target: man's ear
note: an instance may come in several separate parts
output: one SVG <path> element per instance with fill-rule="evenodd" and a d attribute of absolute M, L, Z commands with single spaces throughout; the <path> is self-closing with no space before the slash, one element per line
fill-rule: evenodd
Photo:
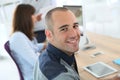
<path fill-rule="evenodd" d="M 46 37 L 49 39 L 52 38 L 52 32 L 49 30 L 45 30 Z"/>

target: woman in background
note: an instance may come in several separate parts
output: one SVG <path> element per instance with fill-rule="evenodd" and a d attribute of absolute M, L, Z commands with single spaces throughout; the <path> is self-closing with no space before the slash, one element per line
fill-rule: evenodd
<path fill-rule="evenodd" d="M 19 4 L 16 8 L 15 13 L 14 11 L 13 24 L 13 29 L 12 34 L 9 40 L 10 44 L 10 48 L 12 52 L 12 54 L 19 66 L 21 71 L 22 71 L 22 74 L 24 78 L 24 80 L 33 80 L 33 71 L 34 65 L 38 57 L 40 50 L 42 50 L 42 46 L 43 46 L 42 44 L 38 46 L 36 40 L 35 40 L 33 32 L 34 24 L 37 21 L 36 16 L 35 14 L 34 16 L 35 10 L 36 9 L 32 6 L 28 4 Z"/>
<path fill-rule="evenodd" d="M 22 0 L 22 2 L 20 3 L 28 4 L 32 5 L 35 9 L 36 10 L 35 13 L 37 17 L 38 21 L 39 20 L 39 16 L 42 16 L 42 19 L 41 20 L 36 22 L 35 25 L 34 30 L 35 36 L 38 42 L 38 43 L 42 43 L 46 42 L 45 29 L 45 25 L 44 18 L 48 10 L 57 6 L 57 1 L 55 0 Z"/>

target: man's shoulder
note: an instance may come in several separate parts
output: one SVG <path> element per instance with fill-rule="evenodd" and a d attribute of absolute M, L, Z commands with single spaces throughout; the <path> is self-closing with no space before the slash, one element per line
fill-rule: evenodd
<path fill-rule="evenodd" d="M 62 73 L 63 72 L 67 72 L 67 70 L 64 65 L 62 65 L 58 59 L 54 59 L 54 57 L 50 55 L 49 56 L 47 52 L 45 52 L 41 54 L 39 58 L 39 67 L 42 73 L 50 80 L 56 77 Z"/>

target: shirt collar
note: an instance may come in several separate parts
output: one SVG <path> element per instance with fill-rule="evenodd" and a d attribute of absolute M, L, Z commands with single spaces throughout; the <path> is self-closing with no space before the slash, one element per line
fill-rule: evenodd
<path fill-rule="evenodd" d="M 50 54 L 54 55 L 57 59 L 61 59 L 61 58 L 71 66 L 75 60 L 74 54 L 71 56 L 69 56 L 65 53 L 51 44 L 49 42 L 47 48 L 47 49 L 50 53 Z"/>

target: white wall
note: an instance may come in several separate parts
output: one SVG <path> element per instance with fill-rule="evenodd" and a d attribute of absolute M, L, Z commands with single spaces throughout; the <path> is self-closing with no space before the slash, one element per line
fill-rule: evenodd
<path fill-rule="evenodd" d="M 15 0 L 10 1 L 12 0 L 6 0 L 6 3 L 4 0 L 0 0 L 0 57 L 2 55 L 6 56 L 9 54 L 5 54 L 6 52 L 4 49 L 4 43 L 8 40 L 10 33 L 12 25 L 11 26 L 12 22 L 12 19 L 14 10 L 17 4 L 16 2 L 18 1 L 14 2 Z"/>
<path fill-rule="evenodd" d="M 83 15 L 84 25 L 86 28 L 86 30 L 94 32 L 101 34 L 108 35 L 113 37 L 120 38 L 120 15 L 119 17 L 120 11 L 120 0 L 57 0 L 57 5 L 83 5 L 83 12 L 84 10 Z M 12 19 L 13 11 L 15 7 L 14 3 L 13 5 L 11 5 L 4 7 L 0 7 L 0 23 L 9 23 L 7 24 L 11 23 Z M 19 0 L 9 0 L 3 1 L 5 0 L 0 0 L 0 5 L 5 2 L 10 3 L 16 1 L 21 1 Z"/>
<path fill-rule="evenodd" d="M 105 0 L 101 2 L 91 2 L 91 3 L 90 5 L 88 1 L 85 5 L 85 15 L 86 23 L 85 21 L 86 25 L 86 29 L 89 31 L 95 32 L 97 33 L 106 35 L 111 36 L 116 38 L 120 38 L 120 26 L 119 28 L 120 24 L 120 15 L 119 17 L 120 12 L 120 8 L 119 4 L 120 2 L 116 1 L 118 2 L 110 3 L 109 1 L 109 5 L 107 0 L 105 2 Z"/>

